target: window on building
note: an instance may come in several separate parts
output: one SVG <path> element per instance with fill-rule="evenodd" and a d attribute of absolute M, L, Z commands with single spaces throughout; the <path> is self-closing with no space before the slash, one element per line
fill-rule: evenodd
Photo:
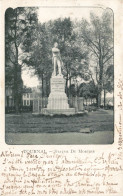
<path fill-rule="evenodd" d="M 29 94 L 27 94 L 27 98 L 29 98 Z"/>
<path fill-rule="evenodd" d="M 30 97 L 31 98 L 33 98 L 33 94 L 31 92 Z"/>
<path fill-rule="evenodd" d="M 30 100 L 30 105 L 33 106 L 33 100 Z"/>
<path fill-rule="evenodd" d="M 26 106 L 26 100 L 24 100 L 24 106 Z"/>
<path fill-rule="evenodd" d="M 27 100 L 27 104 L 29 107 L 29 100 Z"/>

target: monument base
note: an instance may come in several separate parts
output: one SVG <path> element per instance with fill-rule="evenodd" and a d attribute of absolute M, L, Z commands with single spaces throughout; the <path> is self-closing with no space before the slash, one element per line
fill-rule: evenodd
<path fill-rule="evenodd" d="M 47 108 L 44 108 L 42 109 L 42 113 L 47 115 L 62 114 L 68 115 L 75 114 L 75 108 L 69 108 L 68 99 L 68 98 L 65 92 L 65 81 L 62 75 L 58 75 L 56 76 L 52 76 L 51 81 L 51 92 L 48 99 L 48 103 Z"/>
<path fill-rule="evenodd" d="M 42 101 L 36 100 L 34 100 L 33 110 L 33 114 L 41 114 L 48 115 L 61 114 L 70 115 L 74 115 L 76 112 L 75 108 L 70 108 L 68 102 L 68 98 L 65 92 L 65 80 L 62 75 L 60 75 L 54 76 L 54 74 L 51 78 L 50 83 L 50 94 L 48 98 L 48 102 L 45 106 L 45 107 L 46 108 L 42 107 Z"/>
<path fill-rule="evenodd" d="M 51 93 L 48 99 L 48 102 L 47 109 L 62 109 L 60 110 L 65 109 L 69 109 L 68 99 L 65 93 L 64 92 L 60 92 L 56 93 L 55 92 Z"/>
<path fill-rule="evenodd" d="M 59 114 L 71 115 L 75 114 L 75 108 L 61 109 L 53 109 L 43 108 L 41 113 L 45 115 L 52 115 L 56 114 L 61 115 Z"/>

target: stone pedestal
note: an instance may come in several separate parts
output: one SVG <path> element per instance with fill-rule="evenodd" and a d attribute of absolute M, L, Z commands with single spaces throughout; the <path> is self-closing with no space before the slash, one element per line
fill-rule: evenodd
<path fill-rule="evenodd" d="M 42 112 L 45 114 L 67 114 L 67 115 L 71 114 L 75 114 L 75 108 L 69 108 L 68 99 L 68 98 L 65 92 L 65 81 L 62 75 L 58 75 L 56 76 L 52 76 L 50 83 L 51 91 L 48 99 L 48 103 L 47 108 L 43 108 Z"/>
<path fill-rule="evenodd" d="M 78 101 L 78 107 L 79 111 L 83 111 L 84 110 L 83 101 L 84 103 L 83 97 L 80 97 Z"/>

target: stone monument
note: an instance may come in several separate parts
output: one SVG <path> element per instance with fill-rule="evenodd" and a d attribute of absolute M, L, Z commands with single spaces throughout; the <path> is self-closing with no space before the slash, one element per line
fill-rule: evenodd
<path fill-rule="evenodd" d="M 52 52 L 53 58 L 52 56 L 52 61 L 54 68 L 54 70 L 52 76 L 50 80 L 50 95 L 49 95 L 47 108 L 43 108 L 42 111 L 42 113 L 47 114 L 64 114 L 68 115 L 71 114 L 75 114 L 75 108 L 69 108 L 68 99 L 68 98 L 65 92 L 65 79 L 63 77 L 62 73 L 62 69 L 63 63 L 60 54 L 60 50 L 58 48 L 58 44 L 57 41 L 54 45 L 53 49 L 52 47 Z"/>

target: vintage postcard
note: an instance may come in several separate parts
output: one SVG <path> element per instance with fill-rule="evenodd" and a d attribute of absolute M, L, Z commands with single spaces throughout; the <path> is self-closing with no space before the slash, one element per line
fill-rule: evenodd
<path fill-rule="evenodd" d="M 123 42 L 122 31 L 123 25 L 122 21 L 123 17 L 123 3 L 119 0 L 86 1 L 84 0 L 59 2 L 42 0 L 38 1 L 30 1 L 26 0 L 20 1 L 11 0 L 0 1 L 1 21 L 0 25 L 1 61 L 1 71 L 0 75 L 1 89 L 1 96 L 0 103 L 1 111 L 0 120 L 1 124 L 0 143 L 0 196 L 38 195 L 40 196 L 49 195 L 76 195 L 87 195 L 122 196 L 123 192 L 123 86 L 122 46 Z"/>

